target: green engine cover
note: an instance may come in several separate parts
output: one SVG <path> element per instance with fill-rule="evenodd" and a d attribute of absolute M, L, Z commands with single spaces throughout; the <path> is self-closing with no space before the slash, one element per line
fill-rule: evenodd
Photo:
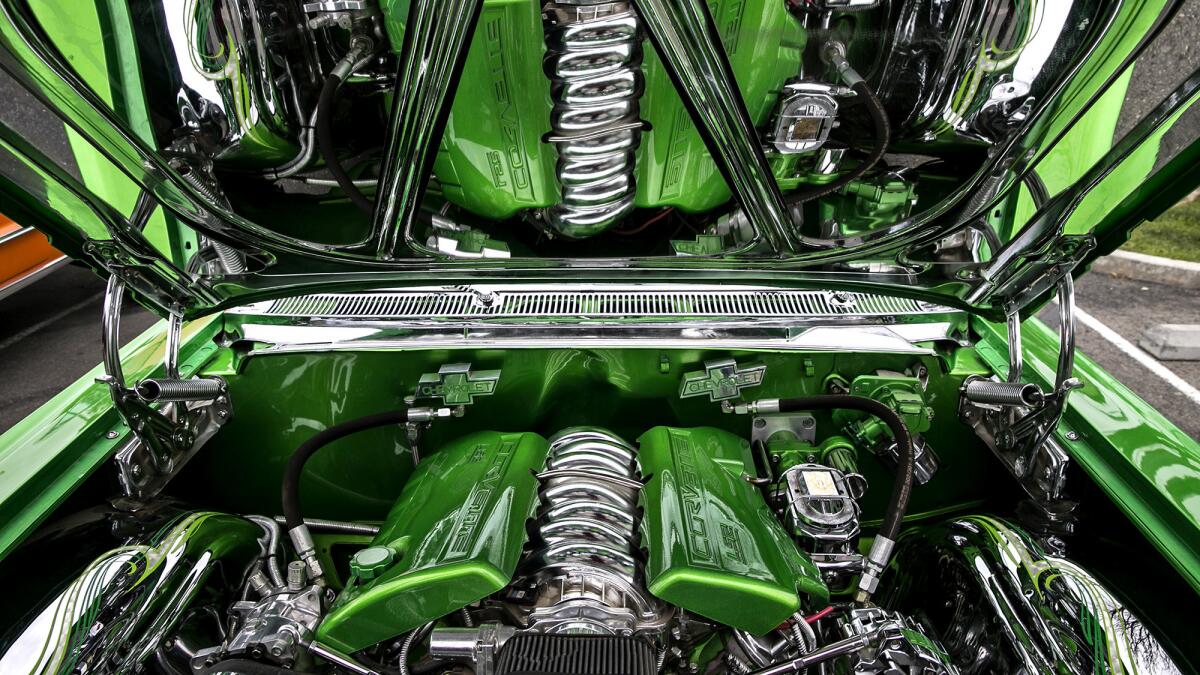
<path fill-rule="evenodd" d="M 525 524 L 537 507 L 537 481 L 532 473 L 544 467 L 549 443 L 537 434 L 482 432 L 459 439 L 419 464 L 371 546 L 390 548 L 395 554 L 389 567 L 373 568 L 370 581 L 353 576 L 316 632 L 319 640 L 350 653 L 399 635 L 422 624 L 452 612 L 504 588 L 511 582 L 527 537 Z"/>
<path fill-rule="evenodd" d="M 759 490 L 743 477 L 754 473 L 747 441 L 714 427 L 687 429 L 656 427 L 639 438 L 639 459 L 643 474 L 651 477 L 642 492 L 642 544 L 650 551 L 645 573 L 650 592 L 662 600 L 722 624 L 760 635 L 772 631 L 799 609 L 805 596 L 823 604 L 830 595 L 816 567 L 797 547 L 771 512 Z"/>
<path fill-rule="evenodd" d="M 544 46 L 540 3 L 529 0 L 485 0 L 433 170 L 447 200 L 481 216 L 500 220 L 510 218 L 522 210 L 551 206 L 559 201 L 560 190 L 556 178 L 557 151 L 541 138 L 550 131 L 551 110 L 550 83 L 543 70 Z M 381 5 L 393 51 L 400 52 L 410 0 L 384 0 Z"/>
<path fill-rule="evenodd" d="M 550 130 L 551 84 L 543 69 L 545 50 L 540 4 L 529 0 L 485 0 L 434 169 L 447 200 L 483 217 L 504 220 L 524 210 L 558 204 L 561 192 L 556 177 L 557 151 L 542 139 Z M 642 118 L 649 123 L 637 155 L 637 205 L 641 207 L 674 206 L 688 212 L 705 212 L 728 202 L 732 196 L 648 39 L 643 68 L 646 86 L 640 105 Z M 782 85 L 796 74 L 807 36 L 802 26 L 780 0 L 708 0 L 753 123 L 764 127 L 769 121 Z M 383 0 L 381 6 L 393 51 L 399 52 L 410 0 Z M 783 162 L 775 169 L 787 174 L 791 164 Z"/>
<path fill-rule="evenodd" d="M 641 207 L 673 206 L 691 213 L 711 210 L 728 202 L 733 196 L 703 141 L 655 50 L 646 42 L 643 69 L 647 89 L 641 101 L 641 115 L 652 127 L 644 134 L 638 156 L 637 181 L 637 205 Z M 782 84 L 797 76 L 807 35 L 799 20 L 790 14 L 782 0 L 708 0 L 709 7 L 752 121 L 759 129 L 769 124 Z M 790 173 L 790 162 L 779 162 L 775 167 L 777 174 Z"/>

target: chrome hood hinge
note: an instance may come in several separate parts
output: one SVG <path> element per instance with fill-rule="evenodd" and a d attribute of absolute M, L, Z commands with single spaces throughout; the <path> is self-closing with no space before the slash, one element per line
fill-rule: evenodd
<path fill-rule="evenodd" d="M 1066 497 L 1066 474 L 1071 458 L 1054 438 L 1071 392 L 1083 386 L 1082 382 L 1073 376 L 1075 357 L 1075 307 L 1073 278 L 1068 271 L 1057 281 L 1060 346 L 1053 389 L 1045 392 L 1039 385 L 1023 382 L 1023 356 L 1021 334 L 1021 307 L 1015 304 L 1005 308 L 1008 317 L 1009 363 L 1007 377 L 1003 381 L 975 376 L 967 378 L 961 390 L 959 413 L 963 422 L 972 426 L 1019 482 L 1031 499 L 1024 506 L 1025 526 L 1040 536 L 1049 549 L 1062 547 L 1062 535 L 1073 533 L 1075 503 Z"/>
<path fill-rule="evenodd" d="M 225 382 L 219 378 L 180 379 L 178 357 L 182 319 L 177 314 L 170 317 L 165 350 L 165 377 L 144 379 L 131 388 L 127 386 L 119 354 L 119 331 L 121 307 L 125 289 L 125 283 L 115 275 L 110 277 L 106 291 L 103 316 L 104 375 L 96 380 L 107 385 L 115 407 L 133 433 L 133 437 L 118 448 L 115 458 L 119 482 L 126 497 L 140 502 L 155 496 L 209 438 L 233 416 Z"/>

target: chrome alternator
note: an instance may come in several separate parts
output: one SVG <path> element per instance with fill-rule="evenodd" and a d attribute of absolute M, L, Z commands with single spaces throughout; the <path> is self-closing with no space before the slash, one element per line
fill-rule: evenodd
<path fill-rule="evenodd" d="M 635 549 L 638 498 L 641 484 L 634 448 L 615 435 L 601 429 L 579 428 L 564 431 L 553 437 L 540 492 L 541 506 L 537 527 L 543 545 L 529 560 L 538 591 L 535 607 L 528 618 L 531 630 L 547 633 L 571 633 L 628 634 L 658 631 L 665 620 L 655 600 L 644 589 Z"/>
<path fill-rule="evenodd" d="M 544 11 L 548 52 L 546 70 L 552 81 L 553 108 L 549 140 L 556 145 L 559 155 L 557 173 L 562 192 L 562 203 L 544 210 L 545 219 L 551 229 L 569 238 L 585 238 L 600 233 L 626 216 L 634 207 L 636 189 L 634 176 L 635 156 L 643 124 L 639 116 L 639 100 L 643 90 L 641 34 L 638 16 L 631 3 L 603 0 L 560 0 L 548 3 Z"/>

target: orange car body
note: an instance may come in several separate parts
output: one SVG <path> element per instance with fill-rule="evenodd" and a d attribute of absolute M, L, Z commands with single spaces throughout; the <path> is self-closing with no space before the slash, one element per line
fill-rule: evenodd
<path fill-rule="evenodd" d="M 66 260 L 63 254 L 52 247 L 44 234 L 30 227 L 23 227 L 5 216 L 0 215 L 0 298 L 39 278 Z"/>

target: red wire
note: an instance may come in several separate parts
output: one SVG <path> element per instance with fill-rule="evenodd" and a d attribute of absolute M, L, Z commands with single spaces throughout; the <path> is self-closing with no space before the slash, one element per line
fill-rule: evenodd
<path fill-rule="evenodd" d="M 632 229 L 626 230 L 613 230 L 617 234 L 625 236 L 637 234 L 643 231 L 655 223 L 663 219 L 673 211 L 675 207 L 669 207 Z"/>
<path fill-rule="evenodd" d="M 832 606 L 828 606 L 812 615 L 805 617 L 804 621 L 809 624 L 813 624 L 832 613 L 836 609 Z"/>

